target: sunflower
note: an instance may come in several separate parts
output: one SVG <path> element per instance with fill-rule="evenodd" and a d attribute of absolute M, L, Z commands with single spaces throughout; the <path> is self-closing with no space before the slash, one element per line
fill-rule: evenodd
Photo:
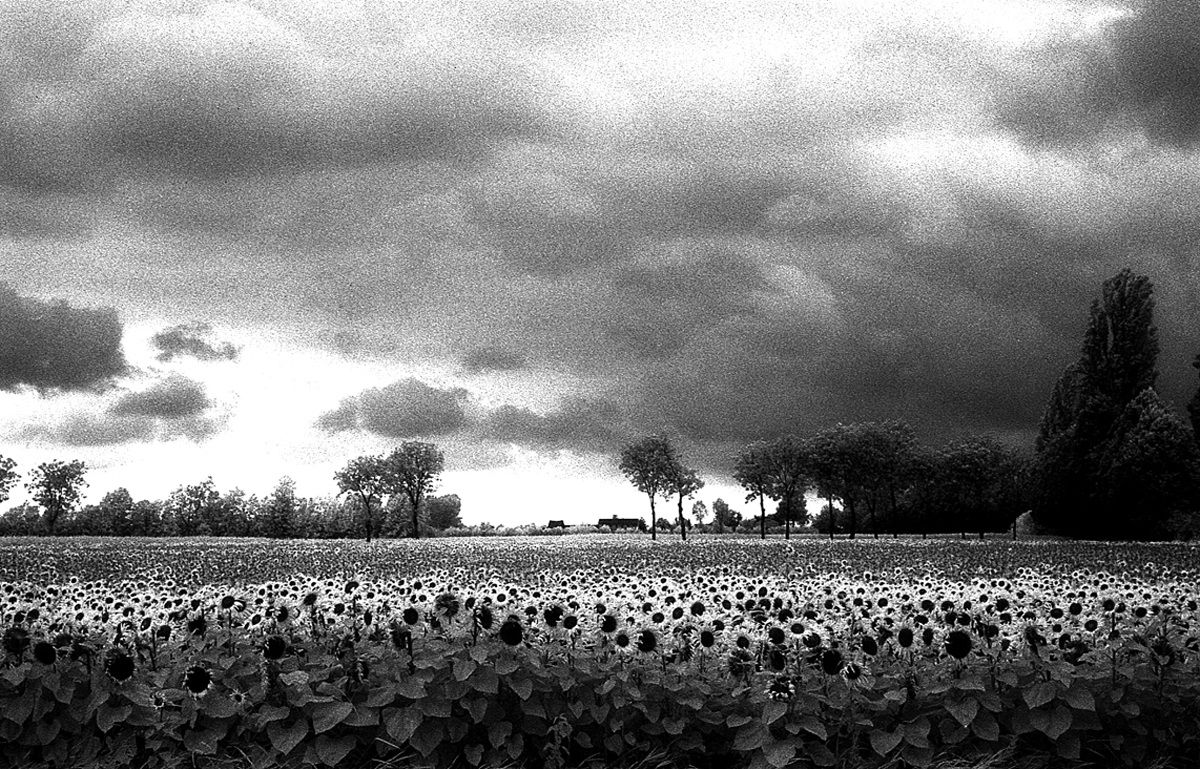
<path fill-rule="evenodd" d="M 105 665 L 105 671 L 108 676 L 118 683 L 123 683 L 131 678 L 135 670 L 135 664 L 132 658 L 123 652 L 117 652 L 109 657 Z"/>
<path fill-rule="evenodd" d="M 198 698 L 202 697 L 210 690 L 212 683 L 211 674 L 203 667 L 198 665 L 187 668 L 184 677 L 184 684 L 185 688 L 193 697 Z"/>

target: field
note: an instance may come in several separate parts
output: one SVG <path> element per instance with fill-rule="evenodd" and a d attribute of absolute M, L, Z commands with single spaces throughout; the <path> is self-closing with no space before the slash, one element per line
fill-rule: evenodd
<path fill-rule="evenodd" d="M 685 543 L 636 537 L 592 536 L 364 542 L 229 540 L 12 539 L 0 543 L 0 583 L 5 666 L 0 677 L 0 765 L 431 766 L 924 766 L 1001 756 L 1012 765 L 1195 765 L 1200 759 L 1200 548 L 1186 544 L 1121 544 L 943 539 L 798 541 L 698 538 Z"/>

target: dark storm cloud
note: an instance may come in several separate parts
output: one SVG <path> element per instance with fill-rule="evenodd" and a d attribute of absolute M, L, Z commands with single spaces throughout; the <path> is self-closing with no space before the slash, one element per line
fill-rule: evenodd
<path fill-rule="evenodd" d="M 124 395 L 109 409 L 109 413 L 116 416 L 139 416 L 168 419 L 177 419 L 201 414 L 213 404 L 201 384 L 185 377 L 176 375 L 157 383 L 148 389 Z"/>
<path fill-rule="evenodd" d="M 481 422 L 479 432 L 485 439 L 543 450 L 566 449 L 578 451 L 610 452 L 619 448 L 623 441 L 629 440 L 631 433 L 628 417 L 619 405 L 609 400 L 589 397 L 570 397 L 549 413 L 539 414 L 528 409 L 509 405 L 502 406 L 488 413 Z"/>
<path fill-rule="evenodd" d="M 1152 0 L 1139 7 L 1133 16 L 1116 23 L 1111 36 L 1114 89 L 1122 107 L 1128 107 L 1153 138 L 1180 146 L 1193 146 L 1200 135 L 1200 11 L 1195 4 L 1186 0 Z"/>
<path fill-rule="evenodd" d="M 462 360 L 463 368 L 469 372 L 476 373 L 487 371 L 514 371 L 526 368 L 528 364 L 526 357 L 522 353 L 500 347 L 489 346 L 475 349 L 464 356 Z"/>
<path fill-rule="evenodd" d="M 1124 16 L 1113 21 L 1100 41 L 1054 39 L 1032 51 L 1028 62 L 1018 70 L 1007 91 L 1000 94 L 999 122 L 1036 142 L 1086 144 L 1103 138 L 1141 131 L 1155 142 L 1181 148 L 1194 147 L 1200 135 L 1200 10 L 1188 0 L 1147 0 L 1133 4 Z"/>
<path fill-rule="evenodd" d="M 461 388 L 438 389 L 414 378 L 407 378 L 381 388 L 373 388 L 345 399 L 337 408 L 323 415 L 318 421 L 317 426 L 329 432 L 338 432 L 357 428 L 385 436 L 398 438 L 424 436 L 435 436 L 455 432 L 467 424 L 467 415 L 464 407 L 469 393 Z"/>
<path fill-rule="evenodd" d="M 471 162 L 486 155 L 490 143 L 500 137 L 538 134 L 552 128 L 554 117 L 540 105 L 534 70 L 463 28 L 453 41 L 436 39 L 448 30 L 424 32 L 397 10 L 377 19 L 362 18 L 341 30 L 357 39 L 330 39 L 317 9 L 308 9 L 314 16 L 236 3 L 166 9 L 151 6 L 39 2 L 4 4 L 0 9 L 0 48 L 7 51 L 12 75 L 0 89 L 0 140 L 7 150 L 0 165 L 0 184 L 35 191 L 95 189 L 112 185 L 124 173 L 146 171 L 207 177 L 306 169 L 321 166 L 359 166 L 391 159 Z"/>
<path fill-rule="evenodd" d="M 1088 304 L 1103 280 L 1129 262 L 1160 285 L 1164 351 L 1178 358 L 1197 322 L 1200 172 L 1190 145 L 1194 26 L 1178 6 L 1149 3 L 1115 24 L 1087 22 L 1096 4 L 1015 4 L 961 11 L 945 5 L 798 3 L 746 11 L 739 5 L 500 4 L 479 10 L 410 4 L 411 15 L 325 10 L 304 3 L 192 6 L 185 2 L 168 10 L 98 4 L 7 5 L 0 32 L 15 73 L 0 88 L 0 204 L 18 212 L 9 233 L 43 246 L 19 252 L 29 272 L 53 265 L 39 280 L 75 280 L 77 293 L 112 288 L 133 304 L 150 295 L 173 313 L 228 312 L 249 328 L 286 321 L 350 359 L 406 360 L 518 382 L 531 370 L 572 383 L 577 392 L 546 413 L 511 405 L 488 411 L 461 390 L 406 380 L 348 398 L 319 420 L 324 430 L 514 443 L 531 448 L 609 451 L 622 435 L 667 430 L 715 469 L 744 441 L 861 419 L 908 418 L 931 440 L 968 431 L 1032 431 L 1054 378 L 1076 354 Z M 86 278 L 76 275 L 78 255 L 60 244 L 94 222 L 104 224 L 108 261 Z M 210 358 L 228 349 L 198 328 L 184 326 L 163 349 Z M 1168 146 L 1124 148 L 1123 141 L 1143 129 Z"/>
<path fill-rule="evenodd" d="M 211 325 L 204 322 L 194 322 L 170 327 L 154 334 L 150 341 L 159 352 L 157 358 L 161 361 L 168 361 L 177 356 L 188 356 L 203 360 L 235 360 L 240 352 L 237 347 L 231 343 L 214 340 Z"/>
<path fill-rule="evenodd" d="M 48 302 L 20 296 L 6 284 L 0 283 L 0 389 L 14 389 L 24 384 L 43 390 L 81 390 L 103 385 L 127 370 L 121 347 L 122 326 L 114 310 L 76 308 L 62 301 Z"/>

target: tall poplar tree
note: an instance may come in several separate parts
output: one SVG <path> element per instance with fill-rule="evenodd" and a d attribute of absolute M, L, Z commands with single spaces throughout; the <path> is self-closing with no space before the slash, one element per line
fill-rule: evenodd
<path fill-rule="evenodd" d="M 1123 444 L 1136 439 L 1141 431 L 1118 427 L 1129 406 L 1147 391 L 1152 391 L 1157 378 L 1156 359 L 1160 347 L 1153 319 L 1154 305 L 1153 286 L 1149 278 L 1125 269 L 1103 283 L 1101 297 L 1093 302 L 1079 360 L 1060 377 L 1044 413 L 1036 445 L 1034 514 L 1040 524 L 1052 530 L 1075 535 L 1116 537 L 1131 529 L 1150 530 L 1144 521 L 1134 526 L 1122 504 L 1128 497 L 1104 477 L 1117 457 L 1129 456 L 1131 448 Z M 1146 514 L 1163 516 L 1167 514 L 1159 495 L 1156 510 Z M 1151 401 L 1145 401 L 1139 411 L 1153 410 Z"/>
<path fill-rule="evenodd" d="M 1187 406 L 1194 437 L 1197 443 L 1200 444 L 1200 387 L 1197 391 Z M 1200 354 L 1196 358 L 1192 363 L 1193 367 L 1200 371 Z"/>

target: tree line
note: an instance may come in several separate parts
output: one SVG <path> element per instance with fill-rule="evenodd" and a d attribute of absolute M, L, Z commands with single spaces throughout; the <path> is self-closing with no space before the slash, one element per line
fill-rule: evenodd
<path fill-rule="evenodd" d="M 1188 420 L 1163 400 L 1155 388 L 1159 347 L 1153 319 L 1153 284 L 1127 268 L 1103 283 L 1101 297 L 1093 302 L 1080 356 L 1061 376 L 1045 408 L 1038 436 L 1031 450 L 1014 447 L 988 436 L 975 436 L 934 448 L 918 443 L 912 426 L 901 420 L 836 425 L 809 436 L 788 435 L 747 445 L 732 461 L 732 477 L 747 491 L 746 502 L 759 502 L 758 533 L 765 538 L 770 519 L 790 538 L 792 527 L 810 523 L 822 533 L 884 533 L 979 532 L 1016 531 L 1018 515 L 1027 510 L 1033 530 L 1069 536 L 1104 539 L 1190 538 L 1200 533 L 1200 388 L 1187 405 Z M 686 538 L 683 501 L 704 485 L 666 436 L 649 436 L 623 448 L 620 468 L 628 480 L 650 498 L 652 533 L 658 529 L 655 498 L 678 498 L 678 531 Z M 714 504 L 715 529 L 739 527 L 727 504 Z M 826 500 L 820 512 L 810 519 L 805 498 L 810 492 Z M 699 523 L 708 512 L 701 502 L 692 506 Z M 1191 364 L 1200 370 L 1200 355 Z M 767 513 L 768 499 L 776 509 Z"/>
<path fill-rule="evenodd" d="M 793 527 L 812 526 L 823 533 L 842 532 L 852 538 L 861 533 L 882 534 L 949 532 L 978 533 L 1005 531 L 1026 507 L 1025 481 L 1029 462 L 1022 452 L 987 436 L 974 437 L 935 448 L 919 445 L 912 427 L 901 420 L 836 425 L 809 436 L 789 435 L 748 445 L 733 460 L 732 476 L 747 492 L 746 503 L 758 502 L 759 515 L 754 518 L 760 536 L 766 537 L 768 525 L 783 525 L 785 537 L 790 537 Z M 624 448 L 621 467 L 633 485 L 651 498 L 652 531 L 656 529 L 654 497 L 668 496 L 678 500 L 680 534 L 686 538 L 687 525 L 682 516 L 683 500 L 704 484 L 692 470 L 686 468 L 668 438 L 652 435 Z M 722 499 L 714 504 L 714 529 L 748 528 Z M 809 515 L 806 497 L 812 492 L 827 502 L 816 516 Z M 708 510 L 700 502 L 692 506 L 697 522 L 703 522 Z"/>
<path fill-rule="evenodd" d="M 256 536 L 282 538 L 412 537 L 462 526 L 460 497 L 454 494 L 432 495 L 445 463 L 441 452 L 430 443 L 407 442 L 386 456 L 357 456 L 334 475 L 340 494 L 331 498 L 300 497 L 291 478 L 281 479 L 269 496 L 259 497 L 236 488 L 222 493 L 210 478 L 198 483 L 181 486 L 163 500 L 134 500 L 127 488 L 110 491 L 97 504 L 79 505 L 86 483 L 87 464 L 78 460 L 45 462 L 32 471 L 25 485 L 32 500 L 0 514 L 0 535 L 215 536 Z M 13 459 L 0 456 L 0 502 L 7 499 L 21 478 Z"/>

